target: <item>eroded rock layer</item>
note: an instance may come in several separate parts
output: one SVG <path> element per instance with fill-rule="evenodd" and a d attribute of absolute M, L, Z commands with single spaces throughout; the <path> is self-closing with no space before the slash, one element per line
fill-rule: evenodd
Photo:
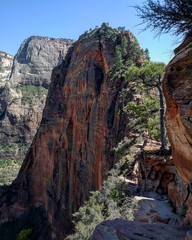
<path fill-rule="evenodd" d="M 105 25 L 100 29 L 96 29 L 91 33 L 83 35 L 74 45 L 69 51 L 64 62 L 53 70 L 51 83 L 46 102 L 40 127 L 29 150 L 18 176 L 11 187 L 1 189 L 0 214 L 0 221 L 2 224 L 0 230 L 1 235 L 6 235 L 6 231 L 14 222 L 14 233 L 18 232 L 20 228 L 32 227 L 37 237 L 34 239 L 62 239 L 71 229 L 71 216 L 87 198 L 91 190 L 99 189 L 106 175 L 107 171 L 113 164 L 114 159 L 113 154 L 113 149 L 116 144 L 126 133 L 126 118 L 121 110 L 122 104 L 122 91 L 126 84 L 122 76 L 118 77 L 112 79 L 113 68 L 116 57 L 116 46 L 121 47 L 126 38 L 126 57 L 131 59 L 132 45 L 135 49 L 136 40 L 130 32 L 120 32 Z M 123 99 L 130 100 L 132 96 L 128 91 Z M 40 231 L 36 228 L 36 224 L 41 225 L 43 221 L 45 223 Z M 137 63 L 141 60 L 139 55 L 133 58 Z M 39 217 L 37 221 L 34 216 Z"/>

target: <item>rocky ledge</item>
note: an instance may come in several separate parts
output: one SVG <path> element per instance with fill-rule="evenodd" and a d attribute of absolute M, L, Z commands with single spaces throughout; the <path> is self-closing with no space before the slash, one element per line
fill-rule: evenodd
<path fill-rule="evenodd" d="M 114 220 L 108 220 L 97 226 L 92 235 L 90 239 L 93 240 L 123 240 L 148 240 L 152 239 L 159 240 L 179 240 L 184 239 L 189 240 L 192 238 L 185 238 L 188 234 L 189 236 L 190 232 L 186 233 L 186 230 L 181 228 L 169 225 L 162 223 L 149 223 L 137 222 L 135 221 L 131 222 L 121 219 L 116 219 Z"/>

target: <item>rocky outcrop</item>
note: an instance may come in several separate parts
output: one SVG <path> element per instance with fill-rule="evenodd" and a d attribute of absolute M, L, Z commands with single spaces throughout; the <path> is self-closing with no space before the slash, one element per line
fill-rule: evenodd
<path fill-rule="evenodd" d="M 0 51 L 0 87 L 5 85 L 11 74 L 11 72 L 13 61 L 13 56 L 11 56 L 11 55 Z"/>
<path fill-rule="evenodd" d="M 184 183 L 192 183 L 192 150 L 191 146 L 192 142 L 192 126 L 191 121 L 192 109 L 191 105 L 192 95 L 192 73 L 191 69 L 192 61 L 192 45 L 191 43 L 192 37 L 188 37 L 185 41 L 179 48 L 175 50 L 175 57 L 171 61 L 168 66 L 166 70 L 166 74 L 164 78 L 164 90 L 167 106 L 167 110 L 166 117 L 168 134 L 172 149 L 174 162 L 178 172 Z M 189 38 L 191 39 L 189 42 Z"/>
<path fill-rule="evenodd" d="M 176 169 L 172 158 L 171 151 L 167 151 L 166 154 L 161 152 L 161 147 L 160 143 L 153 140 L 145 140 L 145 143 L 140 152 L 136 155 L 134 167 L 132 173 L 132 177 L 138 184 L 138 188 L 142 191 L 153 191 L 162 195 L 166 195 L 168 192 L 168 187 L 171 182 L 175 180 L 176 174 Z"/>
<path fill-rule="evenodd" d="M 175 51 L 175 56 L 170 62 L 167 67 L 166 72 L 163 83 L 164 90 L 167 106 L 166 118 L 168 134 L 172 149 L 173 159 L 178 173 L 177 182 L 172 182 L 169 186 L 169 195 L 172 201 L 179 212 L 184 216 L 186 215 L 185 221 L 186 221 L 192 224 L 192 200 L 191 196 L 192 170 L 192 117 L 192 80 L 192 73 L 191 69 L 192 63 L 192 37 L 190 34 L 179 47 Z"/>
<path fill-rule="evenodd" d="M 91 237 L 91 240 L 101 240 L 110 239 L 119 240 L 123 239 L 142 240 L 148 240 L 152 239 L 159 240 L 163 239 L 166 240 L 170 240 L 168 239 L 175 240 L 182 239 L 184 240 L 186 235 L 186 230 L 181 228 L 169 225 L 162 223 L 152 223 L 130 222 L 125 220 L 119 219 L 111 220 L 107 221 L 106 221 L 96 227 Z"/>
<path fill-rule="evenodd" d="M 119 140 L 123 138 L 126 133 L 127 118 L 121 110 L 122 103 L 121 92 L 126 85 L 123 76 L 117 77 L 112 80 L 114 63 L 116 55 L 116 46 L 121 47 L 122 42 L 126 39 L 126 58 L 131 58 L 131 46 L 137 42 L 131 32 L 121 32 L 106 26 L 96 29 L 80 38 L 69 51 L 64 62 L 53 70 L 52 78 L 40 127 L 28 152 L 17 178 L 10 187 L 0 188 L 0 220 L 1 224 L 0 231 L 0 236 L 6 236 L 8 228 L 12 229 L 12 236 L 23 228 L 33 228 L 36 239 L 62 239 L 72 229 L 71 216 L 88 197 L 90 191 L 100 188 L 108 170 L 114 163 L 114 147 Z M 131 93 L 127 91 L 124 100 L 128 101 L 132 99 Z M 135 59 L 137 64 L 142 55 L 138 54 Z M 42 229 L 38 230 L 41 224 Z"/>
<path fill-rule="evenodd" d="M 33 138 L 40 123 L 47 93 L 47 88 L 49 87 L 52 69 L 61 63 L 66 54 L 68 49 L 72 45 L 72 40 L 61 39 L 57 39 L 42 37 L 30 37 L 23 42 L 16 55 L 11 70 L 10 77 L 4 80 L 5 85 L 0 87 L 0 145 L 1 143 L 0 152 L 0 159 L 23 159 L 27 149 Z M 10 66 L 11 64 L 9 59 Z"/>

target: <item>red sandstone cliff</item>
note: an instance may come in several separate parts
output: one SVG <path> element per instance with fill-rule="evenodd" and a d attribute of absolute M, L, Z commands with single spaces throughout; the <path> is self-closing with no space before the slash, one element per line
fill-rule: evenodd
<path fill-rule="evenodd" d="M 135 38 L 128 32 L 123 32 L 115 31 L 105 25 L 100 29 L 96 29 L 87 35 L 83 35 L 74 45 L 69 51 L 64 62 L 58 67 L 53 70 L 51 83 L 47 98 L 42 120 L 40 127 L 33 141 L 17 178 L 9 188 L 5 187 L 0 189 L 0 232 L 1 236 L 7 236 L 7 229 L 12 229 L 8 234 L 11 240 L 22 228 L 33 228 L 33 239 L 55 239 L 62 239 L 71 229 L 71 215 L 87 198 L 91 190 L 99 189 L 106 175 L 107 171 L 113 164 L 113 148 L 119 139 L 125 135 L 126 117 L 122 115 L 122 110 L 119 114 L 117 110 L 121 105 L 120 94 L 125 85 L 123 77 L 111 80 L 112 68 L 115 58 L 115 49 L 117 45 L 121 45 L 123 39 L 127 38 L 127 58 L 131 57 L 131 44 L 135 42 Z M 131 99 L 129 91 L 125 97 Z M 140 57 L 135 59 L 138 63 Z"/>
<path fill-rule="evenodd" d="M 192 141 L 192 107 L 191 103 L 192 97 L 192 73 L 191 69 L 192 63 L 192 44 L 191 42 L 192 38 L 188 37 L 180 47 L 175 50 L 175 56 L 169 64 L 166 70 L 166 74 L 164 80 L 164 91 L 166 100 L 167 108 L 166 120 L 167 122 L 167 127 L 169 138 L 172 148 L 174 162 L 176 166 L 178 172 L 184 183 L 192 183 L 192 147 L 191 149 Z"/>
<path fill-rule="evenodd" d="M 192 199 L 191 195 L 192 171 L 192 70 L 192 36 L 188 36 L 185 40 L 175 51 L 175 57 L 171 61 L 167 67 L 166 72 L 163 83 L 164 90 L 167 106 L 166 118 L 167 124 L 167 128 L 168 134 L 172 149 L 173 159 L 179 176 L 177 181 L 170 184 L 168 189 L 169 195 L 174 204 L 179 211 L 183 209 L 187 209 L 186 216 L 186 221 L 192 223 Z M 188 191 L 186 190 L 188 185 Z M 188 193 L 189 197 L 187 198 Z"/>

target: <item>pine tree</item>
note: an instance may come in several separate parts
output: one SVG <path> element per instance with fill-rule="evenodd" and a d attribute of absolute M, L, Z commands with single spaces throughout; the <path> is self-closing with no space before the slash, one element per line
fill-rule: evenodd
<path fill-rule="evenodd" d="M 162 150 L 167 149 L 166 131 L 165 128 L 165 107 L 164 98 L 162 88 L 162 79 L 164 72 L 165 64 L 163 63 L 157 63 L 149 61 L 145 61 L 147 62 L 141 67 L 140 68 L 134 65 L 133 65 L 128 69 L 127 76 L 127 80 L 130 81 L 134 81 L 137 85 L 137 87 L 142 85 L 144 87 L 145 91 L 148 91 L 148 96 L 152 90 L 155 89 L 157 90 L 159 98 L 159 103 L 160 107 L 159 112 L 160 122 L 159 120 L 160 128 L 160 132 L 161 148 Z M 145 106 L 141 107 L 140 111 L 145 111 L 144 114 L 147 118 L 147 108 L 146 111 L 144 107 Z M 154 111 L 152 107 L 151 109 L 151 114 L 153 110 Z M 137 113 L 135 114 L 139 116 L 139 112 Z M 136 111 L 139 111 L 138 107 Z"/>

